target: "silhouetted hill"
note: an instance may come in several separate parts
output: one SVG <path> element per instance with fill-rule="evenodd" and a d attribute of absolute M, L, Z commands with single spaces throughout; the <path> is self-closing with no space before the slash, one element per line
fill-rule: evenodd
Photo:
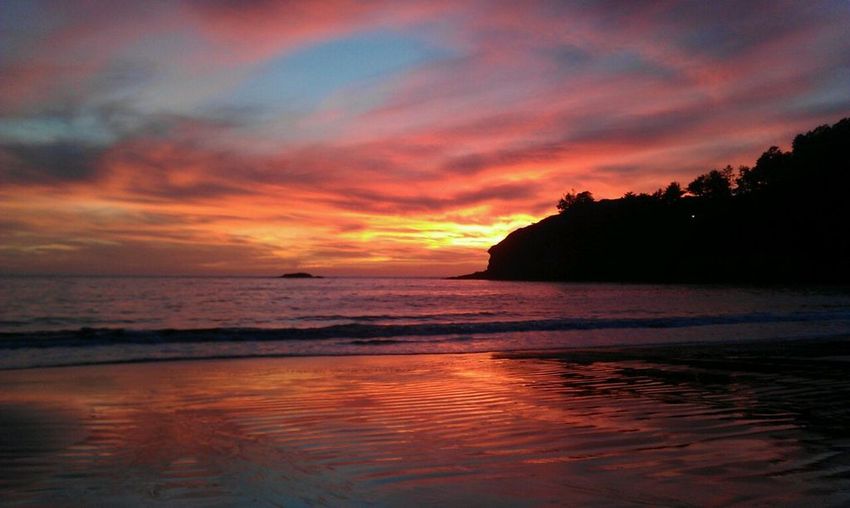
<path fill-rule="evenodd" d="M 675 182 L 651 195 L 629 193 L 621 199 L 594 201 L 590 192 L 566 194 L 557 205 L 561 213 L 513 232 L 489 249 L 490 259 L 487 270 L 463 278 L 524 280 L 623 281 L 671 282 L 850 283 L 850 134 L 850 117 L 830 126 L 824 125 L 794 139 L 792 152 L 783 152 L 774 146 L 764 153 L 752 168 L 741 167 L 735 173 L 731 167 L 702 174 L 687 186 L 687 196 Z"/>

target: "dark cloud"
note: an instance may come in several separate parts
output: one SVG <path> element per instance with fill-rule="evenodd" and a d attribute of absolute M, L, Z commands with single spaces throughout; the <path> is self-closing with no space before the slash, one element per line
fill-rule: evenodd
<path fill-rule="evenodd" d="M 283 262 L 272 247 L 253 244 L 219 244 L 205 243 L 197 239 L 187 242 L 185 237 L 172 240 L 162 237 L 155 241 L 150 239 L 134 240 L 124 240 L 119 242 L 82 244 L 63 241 L 69 248 L 58 250 L 43 250 L 36 246 L 27 250 L 0 250 L 0 273 L 11 267 L 14 273 L 63 273 L 108 275 L 133 274 L 177 275 L 224 272 L 230 274 L 276 274 Z"/>
<path fill-rule="evenodd" d="M 246 11 L 252 13 L 257 12 L 261 14 L 267 12 L 275 7 L 279 3 L 275 0 L 191 0 L 187 3 L 194 8 L 203 11 L 215 12 L 219 14 L 239 15 L 240 11 L 243 15 Z"/>
<path fill-rule="evenodd" d="M 608 144 L 615 144 L 642 145 L 662 141 L 681 134 L 707 120 L 704 110 L 702 116 L 693 109 L 702 110 L 701 106 L 691 107 L 684 109 L 654 114 L 626 115 L 618 115 L 593 119 L 589 119 L 577 127 L 572 127 L 572 130 L 563 141 L 578 144 L 600 142 Z"/>
<path fill-rule="evenodd" d="M 638 172 L 646 170 L 647 168 L 634 164 L 605 164 L 607 165 L 602 165 L 595 168 L 596 172 L 620 175 L 627 175 L 634 174 Z"/>
<path fill-rule="evenodd" d="M 525 182 L 487 186 L 477 190 L 460 192 L 444 196 L 424 195 L 399 195 L 395 193 L 361 189 L 351 189 L 335 194 L 327 200 L 337 207 L 346 209 L 379 213 L 390 213 L 403 214 L 419 212 L 438 212 L 495 201 L 501 201 L 524 200 L 537 194 L 537 188 Z"/>
<path fill-rule="evenodd" d="M 840 0 L 815 0 L 803 2 L 796 0 L 715 0 L 708 2 L 641 0 L 604 0 L 600 1 L 562 3 L 557 15 L 572 14 L 590 22 L 597 30 L 625 39 L 642 39 L 679 48 L 691 54 L 717 59 L 729 58 L 772 41 L 779 35 L 786 34 L 805 26 L 824 22 L 824 13 L 840 7 Z"/>
<path fill-rule="evenodd" d="M 602 116 L 577 123 L 574 119 L 565 119 L 562 136 L 551 141 L 536 141 L 513 147 L 452 158 L 443 165 L 442 169 L 447 172 L 471 175 L 488 169 L 531 162 L 542 163 L 559 160 L 572 149 L 595 144 L 614 146 L 642 146 L 667 140 L 684 135 L 699 124 L 707 120 L 706 115 L 697 115 L 693 109 L 701 109 L 701 105 L 684 110 L 648 115 L 624 115 Z"/>
<path fill-rule="evenodd" d="M 67 142 L 57 142 L 55 143 L 35 144 L 7 143 L 0 146 L 0 181 L 11 184 L 36 185 L 94 181 L 99 175 L 103 153 L 102 148 Z"/>
<path fill-rule="evenodd" d="M 557 159 L 568 148 L 568 143 L 564 141 L 554 142 L 536 142 L 528 143 L 522 146 L 480 153 L 471 154 L 450 159 L 442 168 L 445 172 L 472 175 L 487 169 L 527 162 L 545 162 Z"/>

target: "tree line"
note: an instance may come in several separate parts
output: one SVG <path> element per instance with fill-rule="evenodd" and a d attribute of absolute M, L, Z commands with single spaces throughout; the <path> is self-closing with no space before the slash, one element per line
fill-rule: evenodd
<path fill-rule="evenodd" d="M 663 282 L 793 282 L 850 283 L 850 236 L 846 232 L 850 218 L 850 117 L 831 125 L 823 125 L 795 137 L 789 152 L 774 146 L 765 151 L 753 165 L 709 170 L 684 186 L 675 181 L 651 194 L 627 192 L 622 198 L 596 200 L 590 191 L 568 192 L 557 202 L 558 214 L 516 231 L 490 249 L 489 269 L 477 275 L 483 278 L 553 280 L 620 280 Z"/>

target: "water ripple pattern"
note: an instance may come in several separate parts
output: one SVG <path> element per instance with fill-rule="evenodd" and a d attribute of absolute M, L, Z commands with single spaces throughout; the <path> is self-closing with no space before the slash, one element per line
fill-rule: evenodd
<path fill-rule="evenodd" d="M 95 366 L 0 372 L 2 433 L 19 432 L 16 441 L 4 441 L 0 453 L 0 490 L 5 505 L 163 505 L 198 506 L 248 504 L 260 506 L 421 505 L 659 505 L 672 506 L 797 505 L 846 506 L 850 499 L 850 445 L 845 432 L 850 420 L 846 342 L 838 341 L 813 347 L 798 343 L 772 347 L 762 345 L 665 347 L 529 353 L 266 359 Z"/>

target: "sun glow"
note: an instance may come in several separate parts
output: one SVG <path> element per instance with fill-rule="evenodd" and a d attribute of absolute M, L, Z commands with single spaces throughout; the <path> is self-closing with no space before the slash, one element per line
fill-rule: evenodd
<path fill-rule="evenodd" d="M 698 24 L 657 8 L 630 10 L 642 23 L 624 23 L 621 12 L 567 3 L 504 3 L 482 11 L 476 3 L 459 2 L 449 16 L 437 2 L 309 4 L 293 9 L 285 3 L 252 3 L 235 10 L 224 2 L 203 2 L 186 5 L 89 2 L 70 10 L 36 0 L 0 4 L 0 269 L 18 273 L 266 273 L 312 266 L 338 274 L 422 272 L 451 275 L 485 267 L 488 249 L 512 231 L 554 213 L 556 199 L 571 189 L 591 191 L 598 198 L 617 198 L 626 191 L 651 192 L 675 179 L 683 182 L 712 167 L 750 163 L 765 146 L 781 143 L 817 122 L 833 121 L 850 99 L 844 80 L 811 80 L 847 68 L 847 10 L 764 7 L 729 16 L 730 9 L 707 7 Z M 729 44 L 737 26 L 756 31 L 751 38 Z M 763 19 L 783 20 L 764 31 Z M 799 109 L 816 103 L 817 114 Z M 765 125 L 765 111 L 776 112 Z"/>
<path fill-rule="evenodd" d="M 534 221 L 534 217 L 522 214 L 499 217 L 496 222 L 489 224 L 463 223 L 447 221 L 436 218 L 377 217 L 372 219 L 367 230 L 344 234 L 343 237 L 359 242 L 379 242 L 383 241 L 422 246 L 429 249 L 439 249 L 447 247 L 481 248 L 485 249 L 498 242 L 513 230 Z"/>

